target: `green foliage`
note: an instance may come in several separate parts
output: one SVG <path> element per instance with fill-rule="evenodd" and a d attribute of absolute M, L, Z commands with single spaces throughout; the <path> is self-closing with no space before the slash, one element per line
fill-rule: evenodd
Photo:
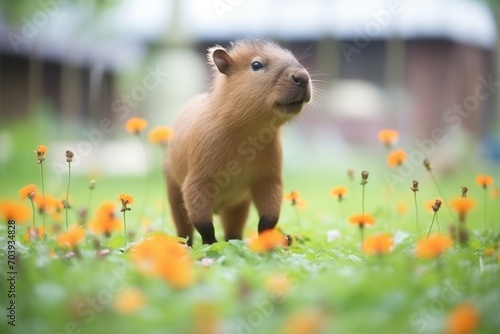
<path fill-rule="evenodd" d="M 425 211 L 422 204 L 439 196 L 428 173 L 419 169 L 411 176 L 421 180 L 418 194 L 420 233 L 416 233 L 411 180 L 389 186 L 384 175 L 389 171 L 382 167 L 384 157 L 373 155 L 356 163 L 360 170 L 372 165 L 365 189 L 365 210 L 374 216 L 376 224 L 365 229 L 365 239 L 381 231 L 392 234 L 396 242 L 391 252 L 383 255 L 367 255 L 361 251 L 359 228 L 348 223 L 347 216 L 361 212 L 361 188 L 358 175 L 352 181 L 340 171 L 302 170 L 298 172 L 286 171 L 284 178 L 286 192 L 297 190 L 307 206 L 298 214 L 288 200 L 283 203 L 279 228 L 294 237 L 290 247 L 263 253 L 251 252 L 246 241 L 233 240 L 212 245 L 202 245 L 197 234 L 188 256 L 194 265 L 194 282 L 185 288 L 175 288 L 164 278 L 144 274 L 133 261 L 134 247 L 144 239 L 163 233 L 174 234 L 173 224 L 162 225 L 163 180 L 159 167 L 147 176 L 152 181 L 149 196 L 143 196 L 145 178 L 103 176 L 97 180 L 90 207 L 86 207 L 89 196 L 89 177 L 75 173 L 71 185 L 71 221 L 76 223 L 82 209 L 87 209 L 86 236 L 75 249 L 67 249 L 56 241 L 65 228 L 62 217 L 47 218 L 47 239 L 26 241 L 27 225 L 16 224 L 15 245 L 15 297 L 8 297 L 11 285 L 1 285 L 0 309 L 7 314 L 10 301 L 14 299 L 16 307 L 16 327 L 10 326 L 5 315 L 0 323 L 1 333 L 228 333 L 292 333 L 286 328 L 291 325 L 299 333 L 443 333 L 451 311 L 463 302 L 473 302 L 479 313 L 478 333 L 496 333 L 500 325 L 498 314 L 500 303 L 499 277 L 500 209 L 497 198 L 488 196 L 487 229 L 483 224 L 483 189 L 473 183 L 476 171 L 461 171 L 450 177 L 441 174 L 436 176 L 446 200 L 460 194 L 460 186 L 469 185 L 469 197 L 476 199 L 476 208 L 467 215 L 468 244 L 454 246 L 436 259 L 420 259 L 415 256 L 415 246 L 425 235 L 434 213 Z M 31 182 L 38 184 L 40 176 L 33 143 L 17 143 L 13 160 L 5 164 L 0 177 L 2 183 L 1 198 L 17 199 L 19 187 Z M 94 235 L 89 228 L 97 206 L 104 201 L 116 201 L 120 193 L 131 193 L 136 199 L 127 214 L 128 246 L 121 230 L 112 232 L 111 236 Z M 4 260 L 0 276 L 1 282 L 8 282 L 9 235 L 8 224 L 0 224 L 0 251 Z M 65 177 L 60 183 L 50 177 L 51 169 L 47 168 L 47 193 L 64 195 Z M 442 234 L 447 234 L 455 214 L 444 207 L 438 213 Z M 348 187 L 341 212 L 338 200 L 329 195 L 330 188 L 342 184 Z M 124 314 L 121 304 L 125 295 L 136 291 L 141 298 L 127 302 L 138 308 Z M 247 236 L 256 230 L 257 215 L 252 211 L 246 230 Z M 337 229 L 334 240 L 328 240 L 328 230 Z M 56 154 L 49 145 L 46 163 Z M 217 221 L 216 230 L 220 241 L 223 233 Z M 21 135 L 29 130 L 20 128 L 13 131 Z M 23 172 L 19 172 L 19 160 L 25 164 Z"/>

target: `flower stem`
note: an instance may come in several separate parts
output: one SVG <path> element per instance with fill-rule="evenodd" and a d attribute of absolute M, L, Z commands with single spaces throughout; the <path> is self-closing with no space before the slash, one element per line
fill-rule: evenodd
<path fill-rule="evenodd" d="M 85 217 L 84 226 L 87 223 L 90 211 L 91 200 L 92 194 L 92 189 L 89 190 L 87 205 L 87 212 Z"/>
<path fill-rule="evenodd" d="M 436 217 L 437 212 L 434 212 L 433 219 L 432 219 L 430 227 L 427 235 L 427 239 L 428 239 L 433 226 L 434 221 Z"/>
<path fill-rule="evenodd" d="M 300 215 L 299 210 L 296 204 L 295 206 L 296 216 L 298 225 L 299 227 L 299 231 L 302 232 L 302 228 L 300 219 Z"/>
<path fill-rule="evenodd" d="M 127 243 L 127 235 L 126 218 L 126 211 L 123 211 L 124 227 L 124 243 L 125 241 L 124 247 L 126 247 Z"/>
<path fill-rule="evenodd" d="M 455 218 L 448 204 L 447 203 L 445 198 L 436 180 L 432 171 L 429 171 L 430 174 L 432 179 L 435 186 L 438 191 L 439 195 L 441 196 L 442 200 L 446 207 L 449 214 L 453 222 L 454 220 L 455 222 Z"/>
<path fill-rule="evenodd" d="M 361 247 L 363 247 L 364 239 L 364 226 L 362 225 L 360 225 L 361 239 Z"/>
<path fill-rule="evenodd" d="M 43 161 L 40 162 L 41 171 L 41 175 L 42 193 L 42 225 L 45 230 L 45 213 L 46 209 L 45 204 L 45 199 L 44 182 L 44 178 L 43 165 Z"/>
<path fill-rule="evenodd" d="M 29 198 L 31 203 L 32 209 L 33 225 L 34 230 L 36 228 L 35 225 L 35 209 L 33 201 L 31 198 Z"/>
<path fill-rule="evenodd" d="M 365 205 L 365 184 L 362 184 L 362 213 L 364 216 L 365 209 L 364 211 Z"/>
<path fill-rule="evenodd" d="M 67 187 L 65 208 L 66 224 L 66 231 L 68 231 L 68 218 L 69 200 L 68 201 L 69 196 L 70 183 L 71 175 L 71 164 L 72 163 L 68 162 L 68 182 Z"/>
<path fill-rule="evenodd" d="M 344 218 L 343 207 L 342 200 L 339 200 L 340 214 L 341 218 L 341 222 L 344 222 Z"/>
<path fill-rule="evenodd" d="M 484 187 L 484 200 L 483 217 L 483 221 L 485 229 L 487 229 L 487 218 L 486 220 L 487 212 L 487 189 L 488 188 Z"/>
<path fill-rule="evenodd" d="M 419 233 L 419 226 L 418 219 L 419 221 L 418 213 L 418 209 L 417 200 L 416 191 L 414 191 L 414 198 L 415 208 L 416 220 L 416 224 L 417 236 Z"/>

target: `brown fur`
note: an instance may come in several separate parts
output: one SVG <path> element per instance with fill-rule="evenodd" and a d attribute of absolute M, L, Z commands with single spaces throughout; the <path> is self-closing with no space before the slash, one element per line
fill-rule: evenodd
<path fill-rule="evenodd" d="M 202 235 L 203 244 L 216 242 L 212 220 L 213 213 L 219 213 L 226 239 L 241 239 L 250 204 L 254 203 L 260 218 L 258 230 L 263 231 L 274 227 L 278 220 L 282 198 L 282 152 L 278 128 L 294 117 L 311 98 L 312 91 L 310 76 L 290 52 L 269 41 L 244 40 L 236 42 L 227 50 L 219 46 L 208 49 L 208 60 L 212 67 L 214 78 L 210 91 L 192 98 L 183 109 L 174 123 L 174 135 L 170 143 L 166 167 L 166 175 L 169 200 L 178 235 L 189 238 L 188 243 L 192 244 L 194 228 Z M 264 66 L 259 69 L 252 68 L 256 61 Z"/>

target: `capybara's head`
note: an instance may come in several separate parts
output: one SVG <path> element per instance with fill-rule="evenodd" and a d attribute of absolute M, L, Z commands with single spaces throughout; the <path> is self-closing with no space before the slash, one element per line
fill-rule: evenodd
<path fill-rule="evenodd" d="M 290 51 L 281 47 L 274 43 L 266 40 L 241 40 L 233 43 L 228 49 L 219 46 L 215 46 L 209 49 L 208 58 L 215 72 L 215 84 L 227 95 L 221 98 L 230 99 L 236 104 L 243 105 L 254 112 L 258 112 L 279 114 L 283 119 L 288 119 L 300 112 L 304 105 L 311 100 L 312 94 L 311 78 L 305 68 L 301 65 Z"/>

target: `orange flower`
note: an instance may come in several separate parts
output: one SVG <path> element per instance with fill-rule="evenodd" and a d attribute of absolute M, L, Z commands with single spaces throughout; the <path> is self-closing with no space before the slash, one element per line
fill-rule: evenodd
<path fill-rule="evenodd" d="M 477 175 L 476 180 L 476 184 L 486 189 L 488 186 L 492 185 L 494 181 L 492 177 L 489 175 Z"/>
<path fill-rule="evenodd" d="M 198 301 L 194 306 L 194 333 L 199 334 L 217 334 L 223 332 L 221 329 L 221 320 L 219 312 L 217 306 L 214 302 L 210 301 Z"/>
<path fill-rule="evenodd" d="M 475 202 L 472 198 L 466 197 L 457 197 L 453 199 L 452 199 L 450 203 L 450 206 L 461 215 L 464 215 L 475 207 Z"/>
<path fill-rule="evenodd" d="M 398 150 L 391 151 L 387 157 L 387 163 L 391 168 L 395 168 L 399 166 L 407 160 L 407 156 L 406 152 L 402 149 L 396 149 Z"/>
<path fill-rule="evenodd" d="M 122 205 L 122 210 L 121 208 L 122 213 L 124 211 L 132 210 L 127 206 L 133 204 L 134 200 L 133 196 L 126 194 L 120 194 L 118 200 L 119 201 L 120 201 Z"/>
<path fill-rule="evenodd" d="M 495 252 L 495 248 L 488 248 L 484 250 L 484 254 L 487 256 L 492 256 Z"/>
<path fill-rule="evenodd" d="M 390 147 L 395 144 L 398 140 L 399 136 L 399 134 L 397 130 L 387 129 L 382 129 L 384 130 L 380 130 L 378 134 L 379 140 L 381 142 L 387 146 Z"/>
<path fill-rule="evenodd" d="M 127 132 L 132 133 L 137 135 L 143 130 L 147 127 L 147 121 L 144 119 L 136 117 L 133 117 L 128 120 L 125 125 L 125 128 Z"/>
<path fill-rule="evenodd" d="M 469 302 L 463 302 L 454 308 L 449 315 L 447 319 L 446 326 L 446 334 L 469 334 L 475 332 L 476 329 L 479 323 L 479 313 L 476 306 Z"/>
<path fill-rule="evenodd" d="M 288 246 L 287 237 L 276 229 L 271 229 L 262 232 L 256 236 L 251 237 L 248 242 L 249 249 L 255 252 L 267 252 L 279 247 L 284 247 Z"/>
<path fill-rule="evenodd" d="M 163 278 L 175 288 L 184 288 L 190 286 L 194 281 L 194 275 L 193 264 L 189 256 L 188 248 L 180 243 L 175 239 L 165 234 L 157 234 L 140 242 L 133 247 L 131 251 L 131 259 L 141 271 L 153 276 Z"/>
<path fill-rule="evenodd" d="M 14 220 L 17 224 L 21 224 L 27 222 L 30 218 L 30 208 L 21 203 L 16 201 L 8 200 L 0 200 L 0 216 L 7 222 L 10 220 Z"/>
<path fill-rule="evenodd" d="M 337 186 L 339 187 L 332 188 L 330 192 L 331 196 L 336 197 L 337 197 L 340 202 L 344 197 L 347 192 L 347 187 L 343 186 Z"/>
<path fill-rule="evenodd" d="M 44 145 L 39 145 L 35 151 L 33 151 L 37 154 L 38 162 L 39 163 L 43 162 L 45 159 L 45 154 L 47 151 L 47 147 Z"/>
<path fill-rule="evenodd" d="M 446 236 L 437 235 L 433 235 L 426 239 L 423 239 L 418 242 L 416 248 L 415 255 L 420 258 L 434 258 L 439 256 L 445 251 L 453 245 L 453 241 L 450 237 Z"/>
<path fill-rule="evenodd" d="M 27 241 L 39 239 L 43 238 L 43 237 L 45 234 L 45 228 L 43 227 L 36 228 L 34 227 L 29 227 L 25 234 L 25 240 Z"/>
<path fill-rule="evenodd" d="M 33 184 L 30 184 L 23 187 L 19 190 L 20 198 L 22 200 L 26 200 L 24 199 L 28 198 L 31 200 L 33 200 L 36 195 L 38 191 L 37 187 Z"/>
<path fill-rule="evenodd" d="M 284 195 L 284 200 L 291 200 L 292 207 L 293 206 L 297 206 L 297 208 L 302 209 L 303 209 L 307 207 L 307 202 L 301 199 L 300 194 L 298 191 L 293 191 Z"/>
<path fill-rule="evenodd" d="M 148 138 L 151 143 L 156 144 L 164 145 L 165 144 L 170 140 L 173 134 L 173 132 L 171 128 L 166 126 L 160 126 L 153 128 L 149 133 Z"/>
<path fill-rule="evenodd" d="M 493 187 L 491 190 L 491 196 L 493 199 L 497 199 L 499 196 L 500 192 L 500 188 L 498 187 Z"/>
<path fill-rule="evenodd" d="M 378 255 L 388 253 L 390 252 L 393 245 L 393 239 L 391 235 L 386 233 L 382 234 L 378 234 L 365 239 L 362 246 L 362 249 L 365 253 Z"/>
<path fill-rule="evenodd" d="M 112 232 L 121 229 L 122 223 L 120 220 L 116 218 L 115 211 L 116 207 L 114 203 L 110 202 L 104 202 L 97 210 L 95 216 L 89 227 L 93 232 L 99 234 L 103 234 L 106 236 L 110 236 Z"/>
<path fill-rule="evenodd" d="M 54 211 L 59 211 L 63 209 L 64 208 L 61 200 L 58 199 L 48 194 L 45 194 L 45 196 L 38 194 L 38 195 L 34 197 L 34 202 L 37 206 L 41 212 L 46 212 L 50 213 Z"/>
<path fill-rule="evenodd" d="M 116 297 L 113 302 L 113 308 L 120 313 L 125 314 L 129 314 L 133 313 L 137 311 L 143 307 L 145 303 L 145 297 L 143 292 L 139 288 L 133 287 L 128 287 L 118 295 Z"/>
<path fill-rule="evenodd" d="M 77 244 L 81 242 L 84 239 L 85 235 L 85 230 L 80 226 L 74 226 L 67 231 L 67 232 L 60 234 L 57 238 L 57 242 L 59 246 L 69 248 L 75 248 Z"/>
<path fill-rule="evenodd" d="M 291 292 L 293 285 L 291 281 L 286 274 L 282 273 L 274 273 L 267 277 L 264 283 L 267 290 L 271 295 L 272 299 L 281 299 L 286 296 Z"/>
<path fill-rule="evenodd" d="M 404 215 L 408 213 L 408 206 L 405 202 L 401 202 L 397 204 L 396 209 L 397 213 L 401 215 Z"/>
<path fill-rule="evenodd" d="M 357 225 L 362 228 L 367 225 L 373 225 L 375 224 L 375 220 L 372 215 L 366 214 L 356 214 L 349 217 L 350 224 Z"/>
<path fill-rule="evenodd" d="M 283 334 L 315 334 L 324 333 L 325 328 L 328 322 L 328 317 L 324 310 L 316 308 L 309 308 L 307 309 L 303 309 L 295 312 L 286 320 L 283 332 Z"/>
<path fill-rule="evenodd" d="M 297 191 L 292 191 L 289 193 L 287 193 L 284 195 L 284 199 L 287 200 L 291 200 L 293 205 L 295 204 L 293 203 L 300 199 L 300 193 Z"/>

